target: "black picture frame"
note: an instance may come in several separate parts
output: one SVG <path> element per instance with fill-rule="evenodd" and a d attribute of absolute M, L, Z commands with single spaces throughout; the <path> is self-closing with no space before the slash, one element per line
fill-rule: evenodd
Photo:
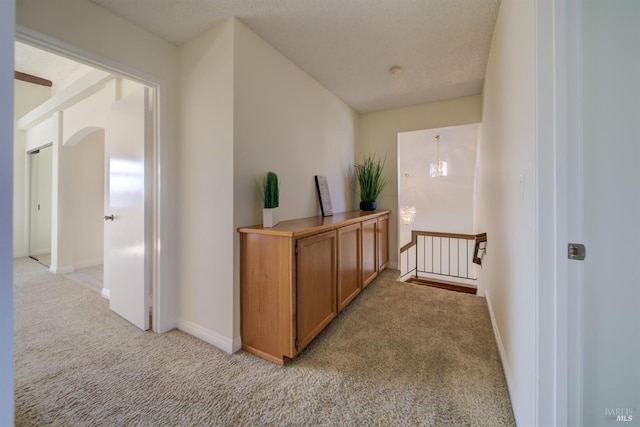
<path fill-rule="evenodd" d="M 332 216 L 333 214 L 332 206 L 331 201 L 328 184 L 326 176 L 316 175 L 315 178 L 316 186 L 321 209 L 323 217 Z"/>

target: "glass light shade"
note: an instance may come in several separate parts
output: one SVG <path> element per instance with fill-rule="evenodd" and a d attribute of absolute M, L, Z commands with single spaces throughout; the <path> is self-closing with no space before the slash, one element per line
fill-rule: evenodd
<path fill-rule="evenodd" d="M 447 176 L 448 172 L 447 171 L 447 162 L 444 162 L 440 160 L 439 160 L 435 163 L 431 163 L 430 166 L 430 176 L 433 177 L 438 177 Z"/>
<path fill-rule="evenodd" d="M 416 208 L 413 206 L 403 205 L 405 206 L 401 206 L 400 213 L 401 211 L 401 218 L 404 225 L 409 225 L 413 224 L 415 218 L 416 212 Z"/>

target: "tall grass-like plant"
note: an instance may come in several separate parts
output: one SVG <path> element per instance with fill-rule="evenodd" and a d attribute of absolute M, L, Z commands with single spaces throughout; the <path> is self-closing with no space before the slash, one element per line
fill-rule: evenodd
<path fill-rule="evenodd" d="M 269 171 L 264 175 L 263 182 L 263 207 L 268 209 L 271 208 L 277 208 L 279 205 L 279 194 L 278 179 L 277 175 L 273 172 Z"/>
<path fill-rule="evenodd" d="M 354 172 L 357 178 L 359 186 L 360 202 L 375 202 L 387 183 L 387 179 L 383 175 L 383 171 L 386 158 L 382 159 L 377 156 L 372 154 L 367 154 L 362 163 L 358 163 L 354 164 Z"/>

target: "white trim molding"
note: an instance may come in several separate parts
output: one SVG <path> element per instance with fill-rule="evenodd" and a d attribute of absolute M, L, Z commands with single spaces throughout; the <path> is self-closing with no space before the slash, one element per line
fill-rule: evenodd
<path fill-rule="evenodd" d="M 509 391 L 509 395 L 513 396 L 511 388 L 513 382 L 511 370 L 498 327 L 494 314 L 489 294 L 485 290 L 485 297 L 492 325 L 492 327 L 496 341 L 506 380 Z"/>
<path fill-rule="evenodd" d="M 577 179 L 578 171 L 571 170 L 572 163 L 569 159 L 575 156 L 573 147 L 579 138 L 581 107 L 579 96 L 581 55 L 580 40 L 581 2 L 570 0 L 535 0 L 535 71 L 536 119 L 534 184 L 535 188 L 534 220 L 535 238 L 534 265 L 534 281 L 536 288 L 536 425 L 552 426 L 582 425 L 573 423 L 579 416 L 579 402 L 573 396 L 576 380 L 573 375 L 580 362 L 579 352 L 572 351 L 571 343 L 576 341 L 570 333 L 572 300 L 579 300 L 581 295 L 569 293 L 569 280 L 573 274 L 568 263 L 566 249 L 572 229 L 581 225 L 580 210 L 576 205 L 576 191 L 570 191 L 572 180 Z M 580 291 L 576 286 L 571 293 Z"/>
<path fill-rule="evenodd" d="M 194 336 L 230 354 L 234 353 L 240 349 L 241 345 L 240 337 L 237 337 L 231 340 L 213 331 L 186 320 L 177 320 L 177 329 Z"/>
<path fill-rule="evenodd" d="M 62 266 L 57 266 L 51 265 L 49 269 L 51 273 L 58 275 L 71 273 L 75 271 L 74 267 L 72 265 Z"/>
<path fill-rule="evenodd" d="M 162 239 L 167 240 L 167 235 L 171 235 L 171 222 L 162 218 L 162 198 L 167 196 L 162 194 L 160 189 L 163 178 L 160 165 L 164 162 L 162 148 L 170 135 L 165 124 L 169 117 L 167 112 L 171 110 L 166 101 L 170 85 L 165 79 L 113 59 L 103 56 L 22 25 L 16 23 L 14 39 L 77 61 L 106 72 L 141 83 L 155 90 L 154 103 L 154 139 L 152 152 L 149 154 L 151 173 L 153 177 L 148 193 L 152 198 L 150 202 L 152 207 L 147 220 L 153 223 L 149 240 L 153 244 L 148 249 L 151 254 L 151 287 L 153 291 L 153 331 L 160 333 L 173 329 L 175 324 L 175 285 L 165 272 L 173 270 L 172 261 L 162 262 L 165 256 L 159 244 Z"/>

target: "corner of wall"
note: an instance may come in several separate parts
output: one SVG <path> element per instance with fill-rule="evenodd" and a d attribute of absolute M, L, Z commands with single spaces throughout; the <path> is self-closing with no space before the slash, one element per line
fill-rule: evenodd
<path fill-rule="evenodd" d="M 67 274 L 71 273 L 75 271 L 73 265 L 59 266 L 52 265 L 49 270 L 52 273 L 58 275 Z"/>
<path fill-rule="evenodd" d="M 177 329 L 194 336 L 224 351 L 229 354 L 231 354 L 239 350 L 240 346 L 240 341 L 239 337 L 229 339 L 209 329 L 183 319 L 179 319 L 176 323 Z"/>
<path fill-rule="evenodd" d="M 234 19 L 229 19 L 181 45 L 178 49 L 179 67 L 179 115 L 178 176 L 179 234 L 178 271 L 180 284 L 176 322 L 178 328 L 228 352 L 232 351 L 233 323 L 233 223 L 234 183 L 232 178 L 234 173 L 234 29 L 236 25 Z M 210 286 L 210 275 L 212 270 L 216 271 L 217 286 Z M 209 191 L 211 182 L 216 182 L 216 192 Z M 206 306 L 200 301 L 211 301 Z"/>

